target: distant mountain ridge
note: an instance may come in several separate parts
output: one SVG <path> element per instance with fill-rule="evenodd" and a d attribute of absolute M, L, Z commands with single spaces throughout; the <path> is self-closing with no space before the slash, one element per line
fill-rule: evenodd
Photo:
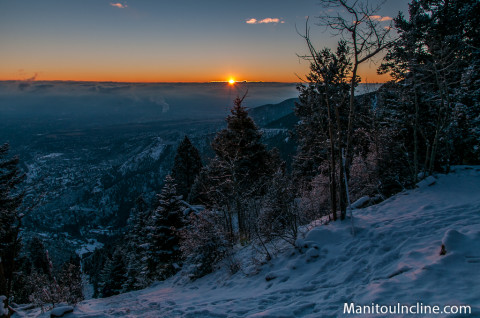
<path fill-rule="evenodd" d="M 298 98 L 290 98 L 276 104 L 267 104 L 250 109 L 249 114 L 260 127 L 266 127 L 275 122 L 286 116 L 293 115 L 294 111 L 295 103 L 298 102 Z M 267 127 L 270 128 L 290 128 L 288 127 Z"/>
<path fill-rule="evenodd" d="M 299 120 L 294 113 L 295 105 L 300 100 L 297 98 L 290 98 L 276 104 L 266 104 L 250 109 L 249 113 L 259 127 L 271 129 L 293 129 Z M 373 107 L 375 107 L 377 92 L 381 87 L 382 84 L 360 84 L 357 88 L 355 98 L 359 104 L 369 104 Z"/>

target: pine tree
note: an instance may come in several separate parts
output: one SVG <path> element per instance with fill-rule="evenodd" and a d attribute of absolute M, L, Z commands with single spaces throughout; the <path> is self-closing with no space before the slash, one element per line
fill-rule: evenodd
<path fill-rule="evenodd" d="M 183 206 L 179 196 L 177 195 L 175 182 L 171 176 L 167 175 L 165 179 L 165 184 L 161 192 L 158 196 L 158 205 L 152 214 L 147 228 L 148 232 L 147 237 L 149 244 L 146 259 L 149 274 L 152 279 L 164 279 L 173 274 L 179 269 L 180 256 L 181 256 L 179 243 L 180 237 L 179 230 L 184 227 L 183 212 Z"/>
<path fill-rule="evenodd" d="M 399 117 L 407 119 L 398 123 L 412 135 L 413 145 L 409 144 L 407 150 L 413 154 L 412 162 L 414 179 L 423 165 L 423 171 L 429 174 L 443 166 L 448 170 L 450 164 L 474 159 L 477 143 L 474 137 L 478 132 L 475 120 L 480 112 L 475 96 L 478 92 L 478 83 L 472 70 L 478 69 L 478 27 L 473 27 L 479 24 L 480 4 L 474 0 L 458 1 L 416 0 L 409 3 L 409 16 L 407 20 L 401 13 L 395 20 L 395 25 L 399 38 L 389 50 L 380 72 L 390 72 L 396 81 L 401 82 L 402 91 L 397 99 L 404 107 L 396 109 L 401 112 Z"/>
<path fill-rule="evenodd" d="M 327 159 L 327 151 L 328 129 L 328 119 L 325 108 L 320 107 L 321 103 L 320 96 L 317 91 L 315 83 L 312 82 L 307 85 L 303 84 L 298 86 L 299 93 L 299 100 L 295 105 L 294 109 L 296 116 L 300 119 L 294 130 L 294 135 L 298 142 L 297 152 L 294 158 L 293 165 L 293 173 L 297 184 L 304 183 L 310 183 L 315 176 L 319 173 L 319 168 L 323 162 Z"/>
<path fill-rule="evenodd" d="M 142 196 L 137 198 L 135 206 L 131 211 L 130 217 L 128 221 L 128 230 L 126 236 L 126 250 L 127 278 L 123 285 L 123 291 L 127 291 L 141 289 L 146 287 L 152 282 L 148 277 L 148 269 L 146 265 L 147 256 L 150 245 L 148 238 L 148 227 L 151 210 Z"/>
<path fill-rule="evenodd" d="M 295 109 L 297 116 L 301 119 L 296 128 L 299 144 L 298 151 L 294 165 L 297 175 L 309 181 L 320 172 L 319 168 L 323 160 L 328 161 L 330 202 L 330 207 L 333 220 L 337 220 L 337 202 L 341 212 L 340 218 L 344 219 L 346 208 L 346 195 L 344 177 L 344 169 L 342 169 L 342 153 L 347 147 L 351 128 L 349 109 L 348 98 L 351 84 L 348 83 L 348 75 L 352 68 L 349 56 L 349 50 L 346 42 L 340 41 L 335 53 L 326 48 L 317 53 L 312 47 L 312 55 L 311 70 L 307 77 L 310 82 L 308 86 L 300 85 L 300 100 Z"/>
<path fill-rule="evenodd" d="M 7 158 L 9 149 L 9 144 L 4 144 L 0 149 L 0 295 L 5 295 L 7 298 L 7 305 L 12 292 L 13 284 L 16 268 L 16 262 L 21 246 L 20 231 L 22 224 L 22 219 L 23 215 L 20 210 L 23 199 L 23 193 L 18 191 L 18 187 L 24 178 L 17 167 L 19 160 L 17 157 L 11 158 Z"/>
<path fill-rule="evenodd" d="M 83 264 L 82 268 L 83 272 L 89 276 L 89 280 L 92 285 L 94 291 L 93 298 L 97 298 L 102 296 L 103 280 L 107 278 L 105 270 L 104 270 L 108 261 L 111 259 L 116 247 L 112 241 L 116 241 L 115 237 L 114 239 L 106 243 L 102 248 L 94 250 L 94 252 L 83 259 Z"/>
<path fill-rule="evenodd" d="M 186 200 L 193 184 L 202 167 L 201 159 L 198 150 L 192 144 L 188 137 L 186 135 L 178 147 L 172 171 L 172 176 L 177 186 L 177 193 L 182 196 L 183 199 Z"/>
<path fill-rule="evenodd" d="M 234 239 L 233 221 L 235 215 L 237 219 L 240 237 L 249 236 L 246 212 L 243 208 L 242 200 L 251 197 L 264 195 L 268 179 L 273 175 L 280 163 L 278 156 L 273 152 L 268 151 L 261 141 L 262 134 L 248 113 L 247 109 L 242 104 L 244 98 L 235 98 L 231 114 L 227 118 L 227 127 L 219 132 L 211 144 L 216 156 L 210 162 L 208 166 L 203 168 L 192 191 L 198 198 L 203 199 L 203 203 L 210 207 L 221 210 L 225 213 L 225 226 L 230 233 L 231 239 Z"/>
<path fill-rule="evenodd" d="M 49 270 L 49 266 L 48 261 L 46 257 L 46 250 L 42 240 L 37 237 L 33 237 L 29 242 L 27 246 L 27 250 L 29 254 L 30 261 L 34 270 L 36 270 L 41 273 L 47 274 Z"/>
<path fill-rule="evenodd" d="M 123 283 L 126 277 L 126 268 L 123 253 L 120 249 L 116 249 L 110 259 L 108 259 L 102 271 L 101 276 L 101 297 L 108 297 L 114 295 L 120 294 L 123 289 Z"/>

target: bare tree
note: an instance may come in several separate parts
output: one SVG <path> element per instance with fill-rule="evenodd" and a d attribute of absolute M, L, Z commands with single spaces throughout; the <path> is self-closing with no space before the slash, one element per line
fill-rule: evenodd
<path fill-rule="evenodd" d="M 352 142 L 353 126 L 355 115 L 355 88 L 360 81 L 358 74 L 358 69 L 361 64 L 371 60 L 378 54 L 391 45 L 393 41 L 390 35 L 391 23 L 386 26 L 384 22 L 392 20 L 388 17 L 382 17 L 378 13 L 382 3 L 376 6 L 372 6 L 368 1 L 352 0 L 321 0 L 320 4 L 326 13 L 318 17 L 319 21 L 317 25 L 330 30 L 334 35 L 338 36 L 345 42 L 348 49 L 349 58 L 352 64 L 349 80 L 350 87 L 349 94 L 349 100 L 348 123 L 346 129 L 340 129 L 337 131 L 339 143 L 339 147 L 338 152 L 345 148 L 346 164 L 345 172 L 348 178 L 353 157 L 352 148 Z M 305 33 L 299 33 L 306 41 L 308 49 L 308 55 L 301 57 L 312 62 L 318 68 L 317 57 L 318 53 L 311 41 L 307 18 Z M 340 202 L 341 219 L 345 219 L 346 207 L 346 187 L 345 180 L 342 169 L 340 169 L 339 204 Z M 340 117 L 336 114 L 337 120 Z M 330 12 L 336 12 L 331 15 Z"/>

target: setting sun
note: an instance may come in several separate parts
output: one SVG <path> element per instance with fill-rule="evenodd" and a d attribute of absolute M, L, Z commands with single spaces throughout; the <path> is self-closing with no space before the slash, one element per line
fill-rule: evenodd
<path fill-rule="evenodd" d="M 235 84 L 235 80 L 233 79 L 231 79 L 227 82 L 231 85 Z"/>

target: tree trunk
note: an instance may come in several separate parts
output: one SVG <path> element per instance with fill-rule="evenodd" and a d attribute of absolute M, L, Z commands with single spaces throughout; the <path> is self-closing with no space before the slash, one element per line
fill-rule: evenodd
<path fill-rule="evenodd" d="M 414 129 L 414 159 L 413 157 L 414 165 L 414 174 L 413 178 L 415 185 L 418 181 L 418 129 L 419 109 L 418 98 L 416 86 L 415 76 L 415 74 L 413 78 L 414 82 L 413 84 L 414 92 L 414 104 L 415 108 Z"/>
<path fill-rule="evenodd" d="M 329 132 L 330 146 L 330 192 L 331 208 L 331 212 L 333 216 L 333 220 L 336 221 L 337 219 L 337 210 L 336 187 L 336 177 L 335 152 L 335 148 L 333 136 L 333 121 L 331 115 L 330 104 L 328 100 L 328 93 L 326 98 L 327 111 Z"/>
<path fill-rule="evenodd" d="M 346 185 L 345 180 L 344 169 L 342 169 L 342 159 L 343 155 L 342 150 L 344 146 L 343 141 L 342 129 L 341 124 L 339 109 L 340 105 L 335 105 L 335 112 L 337 125 L 338 147 L 339 154 L 338 157 L 340 161 L 339 166 L 340 167 L 339 172 L 339 178 L 340 182 L 339 189 L 339 195 L 340 215 L 340 219 L 343 220 L 345 219 L 346 211 Z"/>

